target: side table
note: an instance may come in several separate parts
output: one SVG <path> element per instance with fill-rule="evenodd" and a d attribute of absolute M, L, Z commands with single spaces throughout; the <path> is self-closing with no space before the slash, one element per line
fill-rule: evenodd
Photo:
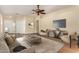
<path fill-rule="evenodd" d="M 71 40 L 71 35 L 69 36 L 70 40 L 70 47 L 71 49 L 72 38 Z"/>
<path fill-rule="evenodd" d="M 78 38 L 77 43 L 79 49 L 79 36 L 78 34 Z"/>
<path fill-rule="evenodd" d="M 70 49 L 72 45 L 72 40 L 71 35 L 69 36 L 70 40 Z M 78 40 L 75 41 L 77 41 L 77 45 L 79 49 L 79 34 L 78 37 L 77 35 Z"/>

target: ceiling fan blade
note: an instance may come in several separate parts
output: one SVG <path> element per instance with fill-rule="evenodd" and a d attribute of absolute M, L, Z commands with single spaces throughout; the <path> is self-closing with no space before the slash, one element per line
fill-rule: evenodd
<path fill-rule="evenodd" d="M 45 11 L 46 10 L 41 10 L 41 12 Z"/>
<path fill-rule="evenodd" d="M 35 12 L 37 11 L 33 9 L 32 11 L 36 11 Z"/>
<path fill-rule="evenodd" d="M 43 14 L 47 14 L 45 13 L 40 13 Z"/>
<path fill-rule="evenodd" d="M 41 5 L 37 5 L 37 9 L 39 9 L 39 6 Z"/>
<path fill-rule="evenodd" d="M 46 10 L 39 10 L 40 13 L 41 11 L 41 13 L 45 11 Z"/>

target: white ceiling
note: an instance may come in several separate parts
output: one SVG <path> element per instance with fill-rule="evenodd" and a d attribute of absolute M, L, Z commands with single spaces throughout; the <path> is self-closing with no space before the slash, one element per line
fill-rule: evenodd
<path fill-rule="evenodd" d="M 32 13 L 32 9 L 36 9 L 36 5 L 0 5 L 0 8 L 2 12 L 6 15 L 15 15 L 17 13 L 21 15 L 31 15 Z M 52 12 L 57 10 L 69 7 L 72 7 L 69 5 L 40 5 L 40 9 L 44 9 L 46 13 Z"/>

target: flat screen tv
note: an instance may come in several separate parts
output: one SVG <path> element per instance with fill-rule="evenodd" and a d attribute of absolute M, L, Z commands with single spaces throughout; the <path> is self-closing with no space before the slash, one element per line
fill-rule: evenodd
<path fill-rule="evenodd" d="M 57 20 L 53 20 L 53 26 L 56 28 L 66 28 L 66 19 L 61 19 Z"/>

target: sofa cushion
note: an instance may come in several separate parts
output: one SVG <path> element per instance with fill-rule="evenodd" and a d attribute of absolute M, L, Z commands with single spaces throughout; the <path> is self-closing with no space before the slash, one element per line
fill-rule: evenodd
<path fill-rule="evenodd" d="M 9 48 L 4 40 L 0 40 L 0 53 L 9 53 L 9 51 L 10 53 Z"/>
<path fill-rule="evenodd" d="M 49 30 L 48 36 L 51 37 L 55 37 L 55 32 L 51 30 L 50 32 Z"/>
<path fill-rule="evenodd" d="M 31 46 L 31 45 L 28 41 L 28 37 L 24 37 L 26 36 L 22 37 L 16 38 L 16 41 L 23 46 L 27 47 L 28 48 L 32 47 Z"/>
<path fill-rule="evenodd" d="M 9 53 L 9 51 L 10 53 L 9 48 L 6 43 L 4 39 L 4 33 L 0 33 L 0 53 Z"/>

